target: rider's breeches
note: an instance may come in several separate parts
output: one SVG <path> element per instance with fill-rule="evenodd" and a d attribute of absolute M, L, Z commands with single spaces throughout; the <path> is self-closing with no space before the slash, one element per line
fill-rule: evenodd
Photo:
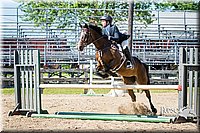
<path fill-rule="evenodd" d="M 125 49 L 126 49 L 127 46 L 129 50 L 130 52 L 130 50 L 128 46 L 128 40 L 124 40 L 121 44 L 122 45 L 118 44 L 117 45 L 119 46 L 119 50 L 122 51 Z M 123 50 L 122 49 L 123 47 Z"/>

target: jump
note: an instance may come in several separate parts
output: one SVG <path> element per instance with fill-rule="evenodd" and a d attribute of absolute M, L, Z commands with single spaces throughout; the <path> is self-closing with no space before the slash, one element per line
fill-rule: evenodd
<path fill-rule="evenodd" d="M 85 24 L 81 25 L 81 32 L 80 39 L 77 45 L 79 51 L 83 51 L 86 46 L 93 43 L 96 48 L 97 71 L 104 71 L 110 75 L 115 74 L 115 72 L 121 76 L 123 81 L 126 85 L 131 85 L 135 84 L 144 85 L 149 85 L 150 83 L 147 65 L 141 62 L 138 58 L 132 56 L 132 60 L 134 60 L 134 68 L 128 68 L 127 66 L 127 62 L 128 60 L 123 52 L 120 51 L 112 42 L 102 35 L 102 29 L 99 27 L 93 24 L 89 24 L 89 25 L 85 23 Z M 146 92 L 146 97 L 148 98 L 152 112 L 155 115 L 157 113 L 157 109 L 154 106 L 151 99 L 150 91 L 148 90 L 142 90 Z M 127 93 L 131 96 L 132 102 L 136 102 L 136 97 L 133 91 L 134 90 L 129 89 Z"/>

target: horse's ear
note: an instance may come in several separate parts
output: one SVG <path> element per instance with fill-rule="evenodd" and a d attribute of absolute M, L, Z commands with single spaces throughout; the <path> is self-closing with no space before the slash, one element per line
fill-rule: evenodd
<path fill-rule="evenodd" d="M 79 26 L 82 28 L 81 22 L 80 24 L 79 22 Z"/>
<path fill-rule="evenodd" d="M 84 23 L 84 28 L 89 28 L 89 27 L 87 23 Z"/>

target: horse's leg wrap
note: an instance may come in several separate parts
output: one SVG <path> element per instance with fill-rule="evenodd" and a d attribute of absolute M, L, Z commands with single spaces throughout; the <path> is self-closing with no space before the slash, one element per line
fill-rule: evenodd
<path fill-rule="evenodd" d="M 157 113 L 157 110 L 152 103 L 151 98 L 150 91 L 148 90 L 144 90 L 146 94 L 146 96 L 149 100 L 150 106 L 152 111 L 154 115 Z"/>

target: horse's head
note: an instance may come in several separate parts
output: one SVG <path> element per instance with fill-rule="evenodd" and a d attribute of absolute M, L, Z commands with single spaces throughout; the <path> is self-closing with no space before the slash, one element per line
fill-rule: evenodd
<path fill-rule="evenodd" d="M 85 47 L 91 43 L 93 42 L 93 38 L 92 38 L 90 30 L 89 25 L 87 25 L 86 23 L 82 25 L 80 24 L 79 24 L 81 28 L 80 40 L 79 41 L 77 46 L 79 51 L 83 51 L 84 47 Z"/>
<path fill-rule="evenodd" d="M 102 34 L 102 29 L 95 24 L 92 23 L 88 25 L 88 24 L 84 23 L 86 24 L 81 25 L 80 23 L 81 31 L 81 33 L 79 43 L 78 41 L 78 46 L 77 46 L 79 51 L 83 51 L 84 47 L 85 47 L 90 44 L 93 43 L 97 49 L 101 49 L 105 47 L 105 45 L 110 45 L 111 42 L 106 38 L 105 39 L 103 35 Z"/>

